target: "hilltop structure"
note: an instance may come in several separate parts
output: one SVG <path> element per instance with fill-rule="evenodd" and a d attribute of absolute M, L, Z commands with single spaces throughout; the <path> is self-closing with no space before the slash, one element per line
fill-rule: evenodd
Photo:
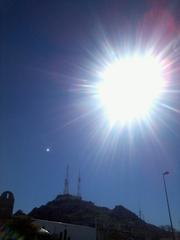
<path fill-rule="evenodd" d="M 69 195 L 69 164 L 66 169 L 66 176 L 64 182 L 64 195 Z"/>
<path fill-rule="evenodd" d="M 80 200 L 82 199 L 81 196 L 81 179 L 80 172 L 79 172 L 77 184 L 77 195 L 74 195 L 70 194 L 69 189 L 69 165 L 67 165 L 65 178 L 64 181 L 64 189 L 63 194 L 58 195 L 55 200 L 56 201 L 71 199 L 74 200 L 72 199 L 76 200 Z"/>
<path fill-rule="evenodd" d="M 80 173 L 79 171 L 78 179 L 77 192 L 77 197 L 81 198 L 81 178 Z"/>

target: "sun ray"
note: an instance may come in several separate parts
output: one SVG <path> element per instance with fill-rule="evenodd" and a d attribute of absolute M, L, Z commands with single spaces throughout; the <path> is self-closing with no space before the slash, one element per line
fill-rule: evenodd
<path fill-rule="evenodd" d="M 180 114 L 180 110 L 173 107 L 164 103 L 159 103 L 161 106 L 167 109 L 176 113 Z"/>

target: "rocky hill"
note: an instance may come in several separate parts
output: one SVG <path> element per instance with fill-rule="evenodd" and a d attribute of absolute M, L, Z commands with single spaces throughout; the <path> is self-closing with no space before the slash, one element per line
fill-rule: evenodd
<path fill-rule="evenodd" d="M 164 236 L 164 231 L 153 225 L 147 223 L 141 219 L 135 214 L 122 206 L 116 206 L 113 210 L 105 207 L 100 207 L 91 202 L 85 201 L 80 198 L 75 197 L 71 195 L 58 195 L 54 200 L 49 202 L 45 205 L 38 208 L 34 208 L 28 215 L 34 218 L 54 221 L 58 221 L 75 224 L 85 225 L 94 227 L 97 226 L 103 229 L 113 229 L 119 231 L 133 232 L 137 234 L 142 234 L 158 236 L 160 235 Z"/>

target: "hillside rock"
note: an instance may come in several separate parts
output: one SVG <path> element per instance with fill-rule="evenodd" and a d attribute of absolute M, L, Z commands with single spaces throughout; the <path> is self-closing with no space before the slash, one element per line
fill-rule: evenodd
<path fill-rule="evenodd" d="M 164 232 L 160 229 L 154 225 L 148 224 L 131 211 L 122 206 L 117 206 L 113 209 L 109 209 L 105 207 L 100 207 L 91 202 L 82 200 L 83 199 L 70 195 L 58 195 L 54 200 L 49 202 L 45 205 L 38 208 L 34 208 L 28 215 L 32 217 L 38 219 L 42 219 L 52 221 L 56 221 L 69 223 L 89 226 L 93 227 L 98 226 L 99 229 L 104 229 L 112 231 L 126 232 L 130 232 L 134 235 L 138 234 L 139 236 L 142 234 L 148 236 L 164 236 Z"/>

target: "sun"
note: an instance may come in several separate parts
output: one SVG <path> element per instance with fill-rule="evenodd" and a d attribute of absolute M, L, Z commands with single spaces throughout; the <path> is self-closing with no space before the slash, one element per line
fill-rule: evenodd
<path fill-rule="evenodd" d="M 128 123 L 137 120 L 146 118 L 155 105 L 165 86 L 165 82 L 163 74 L 163 67 L 160 61 L 156 58 L 150 55 L 139 56 L 135 55 L 137 56 L 127 57 L 122 59 L 118 59 L 113 62 L 106 67 L 100 74 L 100 81 L 97 85 L 97 94 L 99 98 L 100 102 L 109 118 L 111 124 L 120 123 Z"/>

